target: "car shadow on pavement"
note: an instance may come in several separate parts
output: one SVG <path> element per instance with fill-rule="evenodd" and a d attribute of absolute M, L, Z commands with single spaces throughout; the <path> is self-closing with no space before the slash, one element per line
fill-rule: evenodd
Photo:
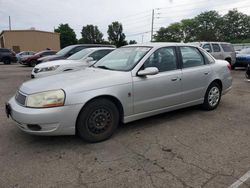
<path fill-rule="evenodd" d="M 194 106 L 181 109 L 169 112 L 168 112 L 153 116 L 142 119 L 126 124 L 122 124 L 122 126 L 120 126 L 120 130 L 117 131 L 131 130 L 135 129 L 139 129 L 143 130 L 143 128 L 157 126 L 157 124 L 166 123 L 177 119 L 182 117 L 189 116 L 198 112 L 205 112 L 201 109 L 200 105 L 196 105 L 198 106 Z"/>
<path fill-rule="evenodd" d="M 111 141 L 115 136 L 117 140 L 118 138 L 119 140 L 119 134 L 126 138 L 126 134 L 130 135 L 136 133 L 134 132 L 142 131 L 146 128 L 155 127 L 157 130 L 157 126 L 162 124 L 163 123 L 167 123 L 174 120 L 197 113 L 197 111 L 202 113 L 203 112 L 200 107 L 201 106 L 192 106 L 194 107 L 190 107 L 170 112 L 165 113 L 158 115 L 153 116 L 139 120 L 126 124 L 120 124 L 120 125 L 114 134 L 109 140 L 103 142 L 106 142 Z M 71 145 L 85 146 L 94 143 L 88 143 L 84 141 L 79 137 L 77 135 L 69 136 L 41 136 L 31 135 L 24 133 L 21 132 L 23 138 L 27 143 L 32 145 L 36 145 L 37 147 L 46 145 L 47 147 L 51 147 L 59 145 L 62 147 L 64 146 Z"/>

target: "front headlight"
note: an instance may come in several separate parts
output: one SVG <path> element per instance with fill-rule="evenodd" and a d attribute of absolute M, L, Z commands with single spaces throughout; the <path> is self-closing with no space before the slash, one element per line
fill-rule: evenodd
<path fill-rule="evenodd" d="M 54 90 L 52 91 L 48 91 L 34 94 L 30 95 L 27 96 L 26 102 L 26 106 L 28 107 L 39 108 L 43 108 L 54 107 L 63 106 L 64 104 L 65 98 L 65 94 L 63 90 Z"/>
<path fill-rule="evenodd" d="M 41 68 L 40 67 L 39 72 L 55 71 L 59 66 L 60 65 L 58 65 L 54 66 L 53 66 Z"/>

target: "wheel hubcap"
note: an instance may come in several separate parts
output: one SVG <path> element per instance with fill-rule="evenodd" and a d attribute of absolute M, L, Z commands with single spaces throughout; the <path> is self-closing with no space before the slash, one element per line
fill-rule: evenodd
<path fill-rule="evenodd" d="M 219 101 L 220 95 L 220 90 L 216 87 L 212 87 L 210 91 L 209 92 L 208 97 L 208 101 L 210 105 L 211 107 L 212 105 L 212 107 L 217 105 Z"/>
<path fill-rule="evenodd" d="M 91 132 L 95 134 L 99 134 L 105 132 L 110 126 L 112 122 L 112 118 L 111 114 L 108 109 L 101 108 L 96 110 L 92 113 L 91 114 L 88 120 L 88 128 Z"/>

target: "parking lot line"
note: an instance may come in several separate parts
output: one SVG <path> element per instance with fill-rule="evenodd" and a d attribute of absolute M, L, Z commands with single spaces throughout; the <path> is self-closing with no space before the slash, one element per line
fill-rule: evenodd
<path fill-rule="evenodd" d="M 245 174 L 238 180 L 229 187 L 230 188 L 237 188 L 250 178 L 250 170 Z"/>

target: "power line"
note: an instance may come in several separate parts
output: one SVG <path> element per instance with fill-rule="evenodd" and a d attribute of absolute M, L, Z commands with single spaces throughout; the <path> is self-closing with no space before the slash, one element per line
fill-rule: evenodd
<path fill-rule="evenodd" d="M 152 29 L 151 31 L 148 31 L 136 33 L 128 35 L 126 36 L 128 37 L 140 35 L 150 33 L 152 33 Z M 213 9 L 216 11 L 230 10 L 230 8 L 225 8 L 223 9 Z M 250 7 L 250 5 L 246 6 L 235 7 L 233 7 L 237 9 L 242 8 L 246 8 Z M 153 32 L 157 30 L 154 29 L 158 29 L 154 27 L 153 28 Z M 196 9 L 192 9 L 190 10 L 194 10 Z M 167 18 L 169 17 L 164 17 Z M 192 17 L 194 17 L 193 15 Z M 159 28 L 161 27 L 157 27 Z"/>
<path fill-rule="evenodd" d="M 226 8 L 222 9 L 213 9 L 211 10 L 219 11 L 230 10 L 230 8 Z M 177 17 L 177 21 L 179 18 L 183 19 L 183 15 L 184 16 L 189 14 L 182 14 L 180 15 L 174 18 L 176 19 Z M 247 8 L 250 7 L 249 5 L 247 6 L 233 7 L 237 9 L 243 8 Z M 170 17 L 158 17 L 158 19 L 165 19 Z M 155 23 L 159 25 L 166 23 L 164 22 L 159 22 L 161 23 Z M 195 16 L 189 16 L 193 18 Z M 184 19 L 189 19 L 187 17 Z"/>

